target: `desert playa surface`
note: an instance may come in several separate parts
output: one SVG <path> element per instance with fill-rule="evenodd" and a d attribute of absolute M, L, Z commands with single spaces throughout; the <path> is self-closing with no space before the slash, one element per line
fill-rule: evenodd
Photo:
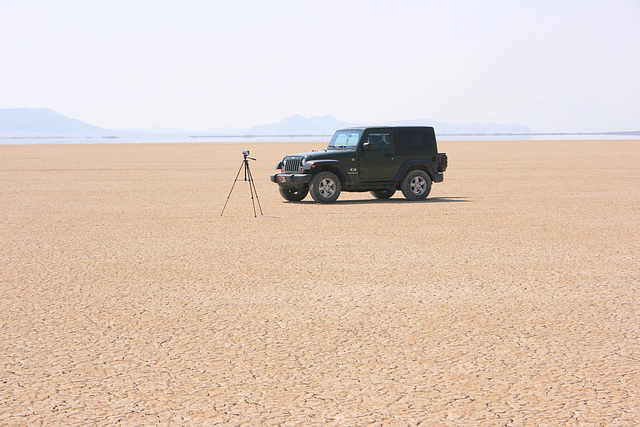
<path fill-rule="evenodd" d="M 640 418 L 640 141 L 455 142 L 439 141 L 439 149 L 449 155 L 449 169 L 425 202 L 406 202 L 399 191 L 390 201 L 377 201 L 367 193 L 343 193 L 334 205 L 315 204 L 310 197 L 299 203 L 285 202 L 268 178 L 284 154 L 323 148 L 323 144 L 132 144 L 0 146 L 0 425 L 312 425 L 638 425 Z M 250 164 L 263 213 L 255 219 L 247 182 L 237 181 L 223 216 L 221 212 L 246 148 L 257 161 Z"/>

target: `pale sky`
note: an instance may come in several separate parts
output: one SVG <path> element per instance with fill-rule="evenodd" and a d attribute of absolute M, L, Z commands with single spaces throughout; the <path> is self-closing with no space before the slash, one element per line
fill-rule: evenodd
<path fill-rule="evenodd" d="M 246 127 L 278 121 L 297 112 L 307 117 L 330 114 L 346 122 L 373 123 L 397 120 L 430 119 L 442 121 L 519 123 L 540 131 L 640 130 L 640 0 L 444 0 L 440 1 L 270 0 L 0 0 L 0 108 L 47 108 L 104 128 L 161 127 L 200 129 L 219 127 Z M 589 124 L 596 116 L 604 122 L 599 127 L 629 127 L 633 129 L 595 129 Z M 565 122 L 581 129 L 554 129 Z M 598 111 L 576 112 L 582 107 Z"/>

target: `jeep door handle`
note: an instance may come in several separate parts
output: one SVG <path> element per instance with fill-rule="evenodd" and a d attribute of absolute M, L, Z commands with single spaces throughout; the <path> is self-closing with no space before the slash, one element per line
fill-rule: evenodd
<path fill-rule="evenodd" d="M 390 158 L 392 158 L 392 154 L 391 153 L 387 153 L 386 155 L 385 153 L 385 157 Z"/>

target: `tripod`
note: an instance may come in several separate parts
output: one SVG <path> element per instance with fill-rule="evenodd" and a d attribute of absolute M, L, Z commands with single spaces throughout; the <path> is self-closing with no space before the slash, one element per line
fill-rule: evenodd
<path fill-rule="evenodd" d="M 236 182 L 237 182 L 241 172 L 244 167 L 244 181 L 248 181 L 250 190 L 254 213 L 254 217 L 257 217 L 256 208 L 256 200 L 258 205 L 261 215 L 263 215 L 254 181 L 250 169 L 248 160 L 256 161 L 256 159 L 249 156 L 249 150 L 245 150 L 243 153 L 244 159 L 236 176 L 222 211 L 221 216 L 223 215 L 225 209 L 230 197 Z M 254 193 L 255 195 L 255 201 L 254 198 Z"/>

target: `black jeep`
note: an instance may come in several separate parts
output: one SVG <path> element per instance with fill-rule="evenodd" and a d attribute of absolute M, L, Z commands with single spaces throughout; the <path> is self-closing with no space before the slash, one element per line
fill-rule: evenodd
<path fill-rule="evenodd" d="M 270 176 L 271 181 L 278 184 L 281 195 L 288 201 L 301 201 L 310 192 L 312 197 L 316 202 L 329 203 L 334 202 L 342 191 L 360 192 L 369 191 L 378 199 L 389 199 L 399 188 L 408 200 L 421 200 L 426 198 L 430 191 L 432 182 L 442 182 L 447 165 L 447 157 L 445 153 L 438 153 L 434 129 L 430 127 L 362 127 L 337 130 L 326 150 L 288 155 L 275 167 L 281 171 Z"/>

